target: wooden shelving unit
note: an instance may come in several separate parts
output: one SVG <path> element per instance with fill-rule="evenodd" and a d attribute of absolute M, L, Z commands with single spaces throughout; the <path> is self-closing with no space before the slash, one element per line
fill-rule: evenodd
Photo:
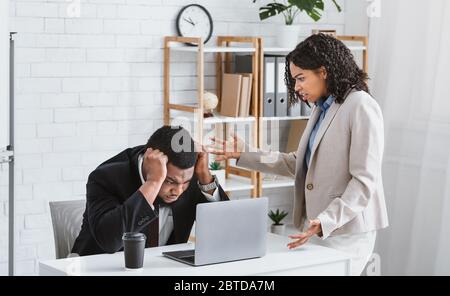
<path fill-rule="evenodd" d="M 232 53 L 247 53 L 253 55 L 253 83 L 252 98 L 258 98 L 260 94 L 260 72 L 258 68 L 261 50 L 260 49 L 260 38 L 250 37 L 220 36 L 217 39 L 217 46 L 211 47 L 204 47 L 202 38 L 197 38 L 175 37 L 169 36 L 164 38 L 164 72 L 163 76 L 164 86 L 164 123 L 169 125 L 172 118 L 171 111 L 179 111 L 191 113 L 193 115 L 188 119 L 193 122 L 195 127 L 193 132 L 193 136 L 196 141 L 203 144 L 203 134 L 205 126 L 220 124 L 224 126 L 225 130 L 228 130 L 228 125 L 232 125 L 240 122 L 245 122 L 252 123 L 252 134 L 251 145 L 257 146 L 258 126 L 257 119 L 259 116 L 258 101 L 253 99 L 250 106 L 251 112 L 251 116 L 247 117 L 235 117 L 218 116 L 206 118 L 203 117 L 204 72 L 204 54 L 216 54 L 216 86 L 217 94 L 219 98 L 221 93 L 222 75 L 223 71 L 230 71 Z M 170 98 L 170 72 L 171 52 L 181 52 L 197 54 L 197 104 L 172 104 Z M 227 183 L 222 185 L 225 191 L 229 192 L 241 190 L 251 190 L 251 197 L 257 197 L 257 190 L 258 174 L 254 172 L 237 167 L 231 166 L 227 161 L 226 169 Z M 187 43 L 191 43 L 197 46 L 179 46 Z"/>
<path fill-rule="evenodd" d="M 261 147 L 263 123 L 271 121 L 302 120 L 308 120 L 309 116 L 262 117 L 263 76 L 264 54 L 275 54 L 286 55 L 293 49 L 277 47 L 264 47 L 262 38 L 253 37 L 221 36 L 217 37 L 217 46 L 204 46 L 202 38 L 194 38 L 167 36 L 164 40 L 164 65 L 163 69 L 164 97 L 164 123 L 169 125 L 173 118 L 172 111 L 185 112 L 191 115 L 188 119 L 194 125 L 193 136 L 196 141 L 203 144 L 204 127 L 220 124 L 227 131 L 229 126 L 239 123 L 247 123 L 252 124 L 252 134 L 250 144 L 255 147 Z M 219 101 L 222 88 L 222 73 L 231 71 L 232 54 L 243 53 L 252 54 L 252 67 L 253 81 L 250 117 L 228 117 L 219 115 L 207 118 L 203 118 L 204 71 L 205 54 L 216 54 L 216 88 Z M 170 83 L 171 52 L 179 52 L 197 55 L 197 93 L 196 104 L 171 104 Z M 262 174 L 234 166 L 227 161 L 226 166 L 227 182 L 221 185 L 227 193 L 243 190 L 250 190 L 252 198 L 262 196 L 264 189 L 288 187 L 294 186 L 294 180 L 288 178 L 276 179 L 271 181 L 263 180 Z M 363 71 L 368 72 L 368 38 L 364 36 L 338 36 L 337 38 L 345 42 L 350 42 L 349 49 L 356 52 L 361 51 L 363 55 L 362 65 Z M 187 42 L 197 46 L 184 46 Z"/>

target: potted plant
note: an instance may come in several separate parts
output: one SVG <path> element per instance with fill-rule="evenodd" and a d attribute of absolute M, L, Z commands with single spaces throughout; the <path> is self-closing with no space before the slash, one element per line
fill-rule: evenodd
<path fill-rule="evenodd" d="M 271 226 L 271 232 L 275 234 L 282 235 L 284 235 L 285 229 L 285 225 L 282 223 L 281 222 L 288 214 L 288 213 L 284 211 L 280 211 L 278 208 L 275 212 L 271 210 L 268 215 L 269 217 L 273 222 L 273 224 Z"/>
<path fill-rule="evenodd" d="M 293 48 L 297 45 L 300 28 L 299 26 L 294 25 L 294 21 L 298 14 L 303 11 L 315 21 L 317 22 L 321 17 L 324 9 L 324 0 L 286 0 L 280 1 L 274 0 L 273 2 L 259 8 L 259 12 L 260 20 L 264 20 L 279 14 L 283 14 L 285 25 L 281 26 L 277 35 L 277 46 Z M 336 0 L 332 0 L 338 11 L 341 12 L 341 8 Z M 253 0 L 254 4 L 257 0 Z"/>
<path fill-rule="evenodd" d="M 226 181 L 225 169 L 223 169 L 223 168 L 219 162 L 215 161 L 214 161 L 210 163 L 209 168 L 211 174 L 215 175 L 220 184 L 224 185 Z"/>

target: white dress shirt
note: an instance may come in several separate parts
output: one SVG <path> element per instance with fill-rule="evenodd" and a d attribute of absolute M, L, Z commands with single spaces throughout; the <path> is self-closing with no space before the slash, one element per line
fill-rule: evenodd
<path fill-rule="evenodd" d="M 161 205 L 159 209 L 159 246 L 165 246 L 172 232 L 174 227 L 173 222 L 172 209 L 168 206 L 163 206 Z M 207 200 L 211 202 L 220 201 L 219 189 L 215 189 L 212 195 L 202 191 Z M 142 184 L 146 183 L 142 172 L 143 158 L 142 153 L 138 158 L 138 168 L 139 174 Z M 153 208 L 154 209 L 153 205 L 149 205 Z"/>

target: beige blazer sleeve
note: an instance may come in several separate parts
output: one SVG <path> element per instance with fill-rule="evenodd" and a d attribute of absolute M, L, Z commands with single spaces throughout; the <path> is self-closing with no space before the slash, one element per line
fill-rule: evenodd
<path fill-rule="evenodd" d="M 384 133 L 382 113 L 378 105 L 374 100 L 368 100 L 363 104 L 358 104 L 350 121 L 351 132 L 349 150 L 349 170 L 351 177 L 342 196 L 333 200 L 324 211 L 319 214 L 318 218 L 321 222 L 323 235 L 323 239 L 327 238 L 333 231 L 341 227 L 353 219 L 364 211 L 368 205 L 371 198 L 376 198 L 377 190 L 382 182 L 381 177 L 381 168 L 384 145 Z M 365 219 L 371 219 L 368 215 Z"/>
<path fill-rule="evenodd" d="M 273 152 L 268 152 L 258 151 L 256 152 L 243 152 L 237 162 L 237 165 L 248 169 L 266 173 L 285 176 L 294 178 L 295 174 L 296 164 L 296 153 L 294 152 L 289 153 Z"/>

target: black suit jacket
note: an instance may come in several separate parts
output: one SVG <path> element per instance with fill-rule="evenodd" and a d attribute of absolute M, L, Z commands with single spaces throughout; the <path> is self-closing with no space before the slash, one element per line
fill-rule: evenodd
<path fill-rule="evenodd" d="M 82 256 L 103 253 L 113 253 L 123 249 L 122 237 L 123 233 L 131 231 L 148 233 L 148 226 L 151 220 L 159 218 L 138 189 L 142 184 L 138 172 L 138 155 L 144 152 L 144 145 L 127 149 L 103 163 L 90 174 L 87 183 L 87 190 L 86 209 L 83 216 L 82 228 L 74 244 L 72 251 Z M 198 187 L 196 175 L 194 175 L 186 191 L 182 193 L 178 200 L 171 204 L 173 217 L 174 229 L 170 236 L 167 244 L 185 243 L 188 239 L 196 216 L 196 204 L 208 201 Z M 220 200 L 228 200 L 228 197 L 219 185 Z"/>

